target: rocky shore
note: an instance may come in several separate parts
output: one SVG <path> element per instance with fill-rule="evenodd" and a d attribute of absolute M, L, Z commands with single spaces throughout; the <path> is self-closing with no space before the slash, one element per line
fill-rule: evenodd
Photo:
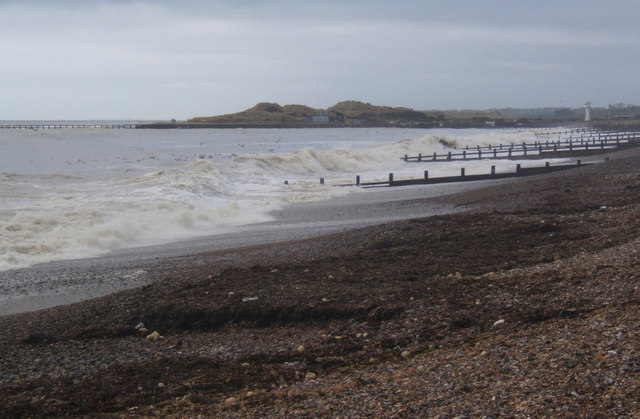
<path fill-rule="evenodd" d="M 149 285 L 76 304 L 0 318 L 0 416 L 289 417 L 635 417 L 640 415 L 640 259 L 640 156 L 631 151 L 604 163 L 441 197 L 442 202 L 466 210 L 461 213 L 395 222 L 306 240 L 163 259 L 146 272 L 154 280 Z"/>

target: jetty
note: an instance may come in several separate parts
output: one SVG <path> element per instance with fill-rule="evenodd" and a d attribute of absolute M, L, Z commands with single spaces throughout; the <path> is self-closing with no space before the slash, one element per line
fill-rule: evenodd
<path fill-rule="evenodd" d="M 5 123 L 0 125 L 0 129 L 25 130 L 34 130 L 57 129 L 87 129 L 91 128 L 96 129 L 133 129 L 138 128 L 138 124 L 130 123 L 123 124 L 107 123 L 94 124 L 78 123 Z"/>

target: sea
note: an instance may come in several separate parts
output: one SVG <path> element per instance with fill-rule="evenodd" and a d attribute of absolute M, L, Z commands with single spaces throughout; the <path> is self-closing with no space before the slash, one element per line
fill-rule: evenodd
<path fill-rule="evenodd" d="M 504 160 L 455 163 L 405 163 L 402 156 L 445 152 L 454 147 L 532 142 L 539 139 L 537 131 L 522 129 L 420 129 L 386 128 L 235 129 L 129 129 L 99 128 L 104 124 L 133 123 L 129 121 L 55 121 L 50 125 L 73 124 L 90 125 L 84 128 L 0 129 L 0 271 L 29 267 L 39 263 L 101 256 L 113 251 L 230 233 L 239 227 L 271 221 L 273 211 L 291 205 L 334 198 L 347 194 L 367 193 L 364 188 L 337 186 L 355 182 L 356 175 L 364 182 L 388 179 L 389 172 L 397 179 L 422 177 L 426 169 L 432 177 L 458 175 L 463 163 L 467 174 L 488 173 L 492 164 L 498 171 L 513 171 L 517 162 Z M 1 126 L 12 121 L 0 121 Z"/>

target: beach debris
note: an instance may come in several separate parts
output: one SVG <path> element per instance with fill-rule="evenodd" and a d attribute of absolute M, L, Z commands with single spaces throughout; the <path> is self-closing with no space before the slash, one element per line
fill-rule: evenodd
<path fill-rule="evenodd" d="M 161 339 L 164 337 L 161 335 L 156 331 L 154 331 L 145 338 L 148 340 L 156 340 Z"/>
<path fill-rule="evenodd" d="M 143 322 L 139 322 L 141 323 L 138 323 L 135 327 L 136 330 L 140 330 L 145 328 L 145 326 Z"/>
<path fill-rule="evenodd" d="M 237 403 L 237 399 L 233 397 L 230 397 L 225 400 L 224 404 L 228 406 L 235 405 Z"/>
<path fill-rule="evenodd" d="M 505 322 L 505 320 L 503 319 L 499 319 L 501 320 L 498 320 L 493 323 L 493 327 L 495 327 L 502 326 Z"/>
<path fill-rule="evenodd" d="M 297 349 L 298 352 L 301 353 L 305 351 L 305 347 L 302 345 L 300 345 Z"/>
<path fill-rule="evenodd" d="M 159 382 L 157 385 L 158 388 L 164 388 L 165 386 L 166 385 L 162 382 Z"/>
<path fill-rule="evenodd" d="M 258 300 L 258 297 L 256 296 L 254 297 L 244 297 L 242 298 L 242 302 L 247 302 L 254 301 Z"/>
<path fill-rule="evenodd" d="M 401 353 L 401 357 L 406 359 L 407 358 L 411 355 L 411 352 L 407 350 L 406 350 Z"/>
<path fill-rule="evenodd" d="M 316 378 L 317 377 L 315 373 L 311 372 L 307 372 L 305 378 L 305 379 L 310 380 L 312 380 Z"/>

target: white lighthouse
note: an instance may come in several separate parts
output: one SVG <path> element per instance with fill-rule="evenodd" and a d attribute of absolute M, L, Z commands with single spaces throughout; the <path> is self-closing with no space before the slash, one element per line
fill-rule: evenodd
<path fill-rule="evenodd" d="M 585 102 L 585 122 L 587 122 L 591 121 L 590 110 L 591 106 L 591 102 L 590 101 L 586 101 L 588 102 Z"/>

